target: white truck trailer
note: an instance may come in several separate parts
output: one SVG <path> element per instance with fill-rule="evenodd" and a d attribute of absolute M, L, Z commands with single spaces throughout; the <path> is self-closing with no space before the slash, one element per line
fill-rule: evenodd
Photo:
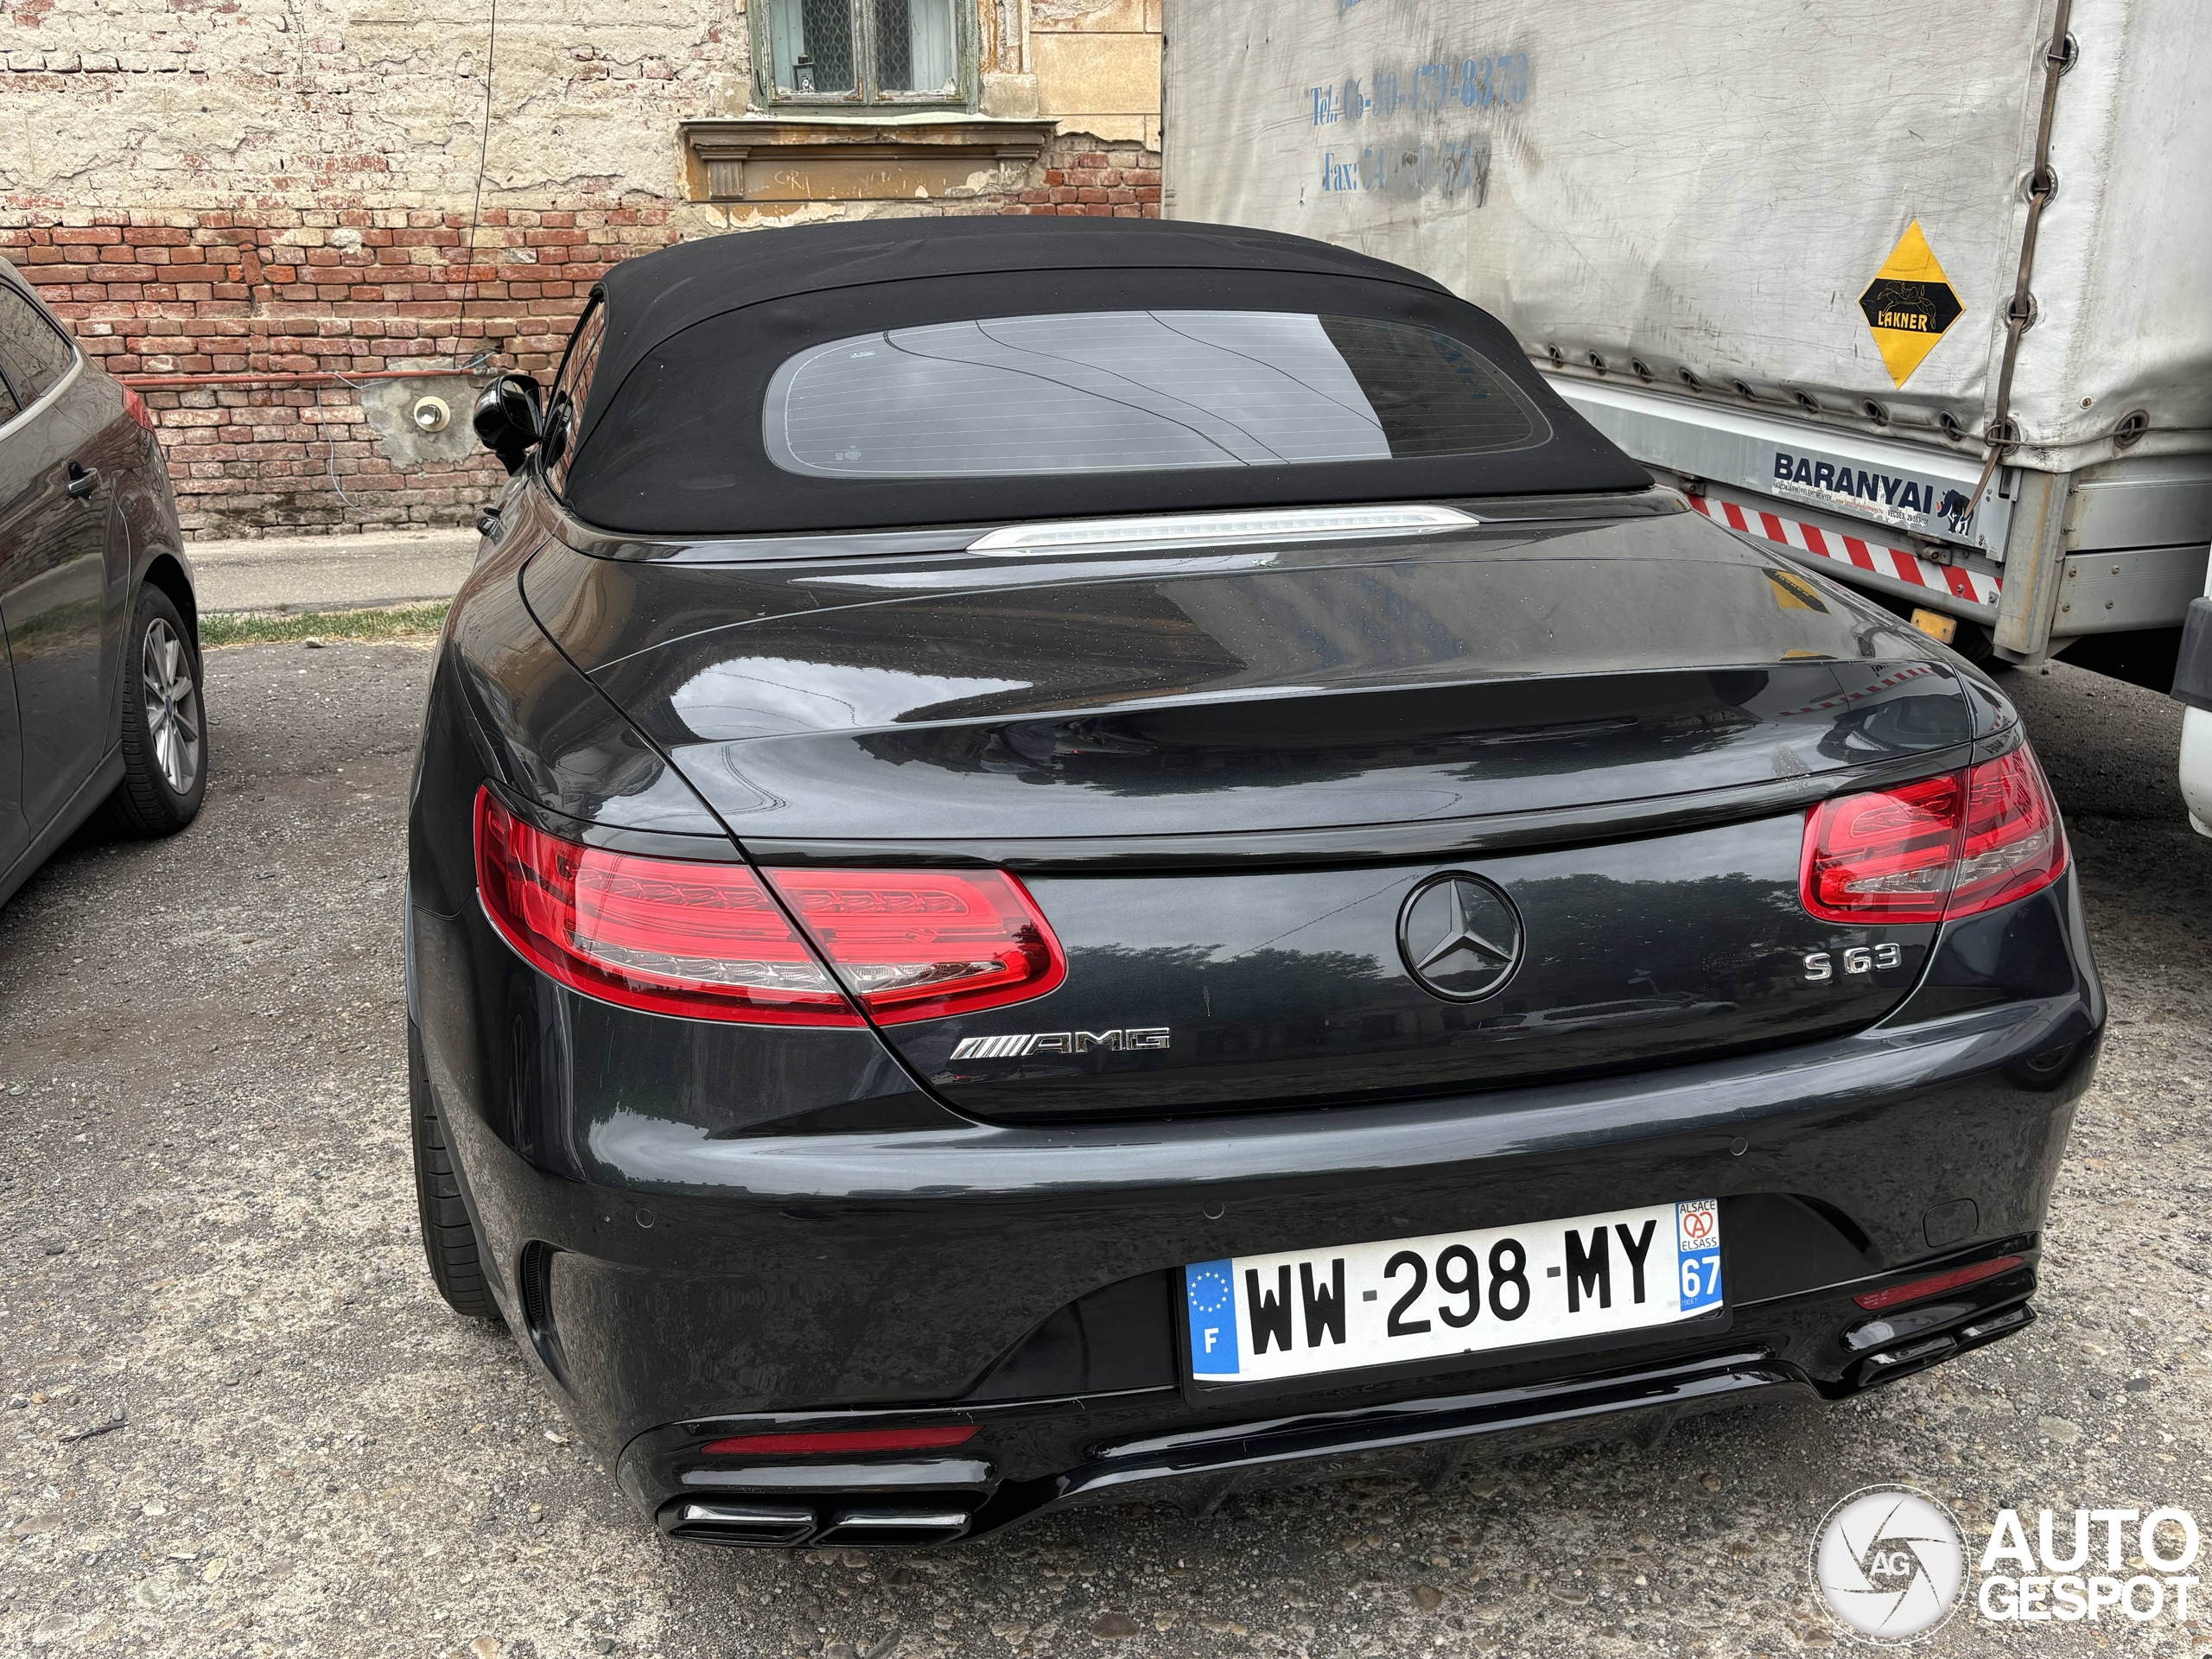
<path fill-rule="evenodd" d="M 2212 13 L 2198 0 L 1984 0 L 1973 6 L 1904 7 L 1880 0 L 1166 0 L 1164 82 L 1166 211 L 1173 218 L 1250 225 L 1317 237 L 1421 269 L 1500 317 L 1579 410 L 1718 522 L 1878 595 L 1977 660 L 2031 664 L 2054 655 L 2163 690 L 2174 684 L 2184 617 L 2206 590 L 2212 499 Z M 2212 700 L 2190 715 L 2196 766 L 2212 763 Z M 2206 833 L 2212 776 L 2184 782 Z M 2212 615 L 2190 630 L 2192 653 L 2212 654 Z M 2181 662 L 2183 684 L 2212 684 L 2212 664 Z"/>

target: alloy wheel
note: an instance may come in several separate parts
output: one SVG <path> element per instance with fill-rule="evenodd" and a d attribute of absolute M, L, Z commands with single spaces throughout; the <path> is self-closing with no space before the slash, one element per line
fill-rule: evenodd
<path fill-rule="evenodd" d="M 146 723 L 156 764 L 170 790 L 181 796 L 189 794 L 200 773 L 201 747 L 201 719 L 199 695 L 189 655 L 179 637 L 165 620 L 155 618 L 146 629 L 142 644 L 142 673 Z"/>

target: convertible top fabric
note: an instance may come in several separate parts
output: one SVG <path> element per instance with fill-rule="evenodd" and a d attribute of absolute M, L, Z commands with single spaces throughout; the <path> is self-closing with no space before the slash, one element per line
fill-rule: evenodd
<path fill-rule="evenodd" d="M 885 219 L 724 234 L 617 264 L 601 281 L 607 327 L 565 480 L 568 505 L 599 528 L 643 535 L 708 536 L 799 530 L 840 530 L 1155 510 L 1648 487 L 1649 476 L 1580 420 L 1529 366 L 1520 346 L 1494 320 L 1419 273 L 1313 240 L 1248 229 L 1162 221 L 980 217 Z M 1145 308 L 1319 311 L 1368 316 L 1442 330 L 1475 346 L 1544 410 L 1552 442 L 1511 454 L 1084 476 L 854 480 L 794 475 L 771 464 L 761 442 L 761 399 L 777 366 L 804 346 L 879 329 L 999 316 Z"/>
<path fill-rule="evenodd" d="M 1410 270 L 1316 241 L 1262 231 L 1160 221 L 993 217 L 880 219 L 732 233 L 699 239 L 616 264 L 601 278 L 610 316 L 596 378 L 600 385 L 618 383 L 644 354 L 696 322 L 763 301 L 826 289 L 863 290 L 871 284 L 931 276 L 1079 269 L 1211 267 L 1373 276 L 1445 292 L 1439 284 Z M 873 327 L 868 295 L 850 293 L 850 334 Z"/>

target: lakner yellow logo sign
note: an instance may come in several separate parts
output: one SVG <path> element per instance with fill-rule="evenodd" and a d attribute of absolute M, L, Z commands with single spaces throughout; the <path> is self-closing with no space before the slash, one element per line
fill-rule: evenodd
<path fill-rule="evenodd" d="M 1961 314 L 1962 307 L 1916 219 L 1902 236 L 1859 302 L 1884 362 L 1895 384 L 1901 387 Z"/>

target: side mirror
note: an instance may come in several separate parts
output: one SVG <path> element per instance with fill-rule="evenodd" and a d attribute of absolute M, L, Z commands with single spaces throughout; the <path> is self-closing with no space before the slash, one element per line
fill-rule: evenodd
<path fill-rule="evenodd" d="M 499 459 L 511 475 L 520 469 L 528 451 L 542 436 L 543 393 L 537 380 L 527 374 L 517 372 L 501 375 L 483 391 L 476 401 L 471 425 L 480 442 Z"/>

